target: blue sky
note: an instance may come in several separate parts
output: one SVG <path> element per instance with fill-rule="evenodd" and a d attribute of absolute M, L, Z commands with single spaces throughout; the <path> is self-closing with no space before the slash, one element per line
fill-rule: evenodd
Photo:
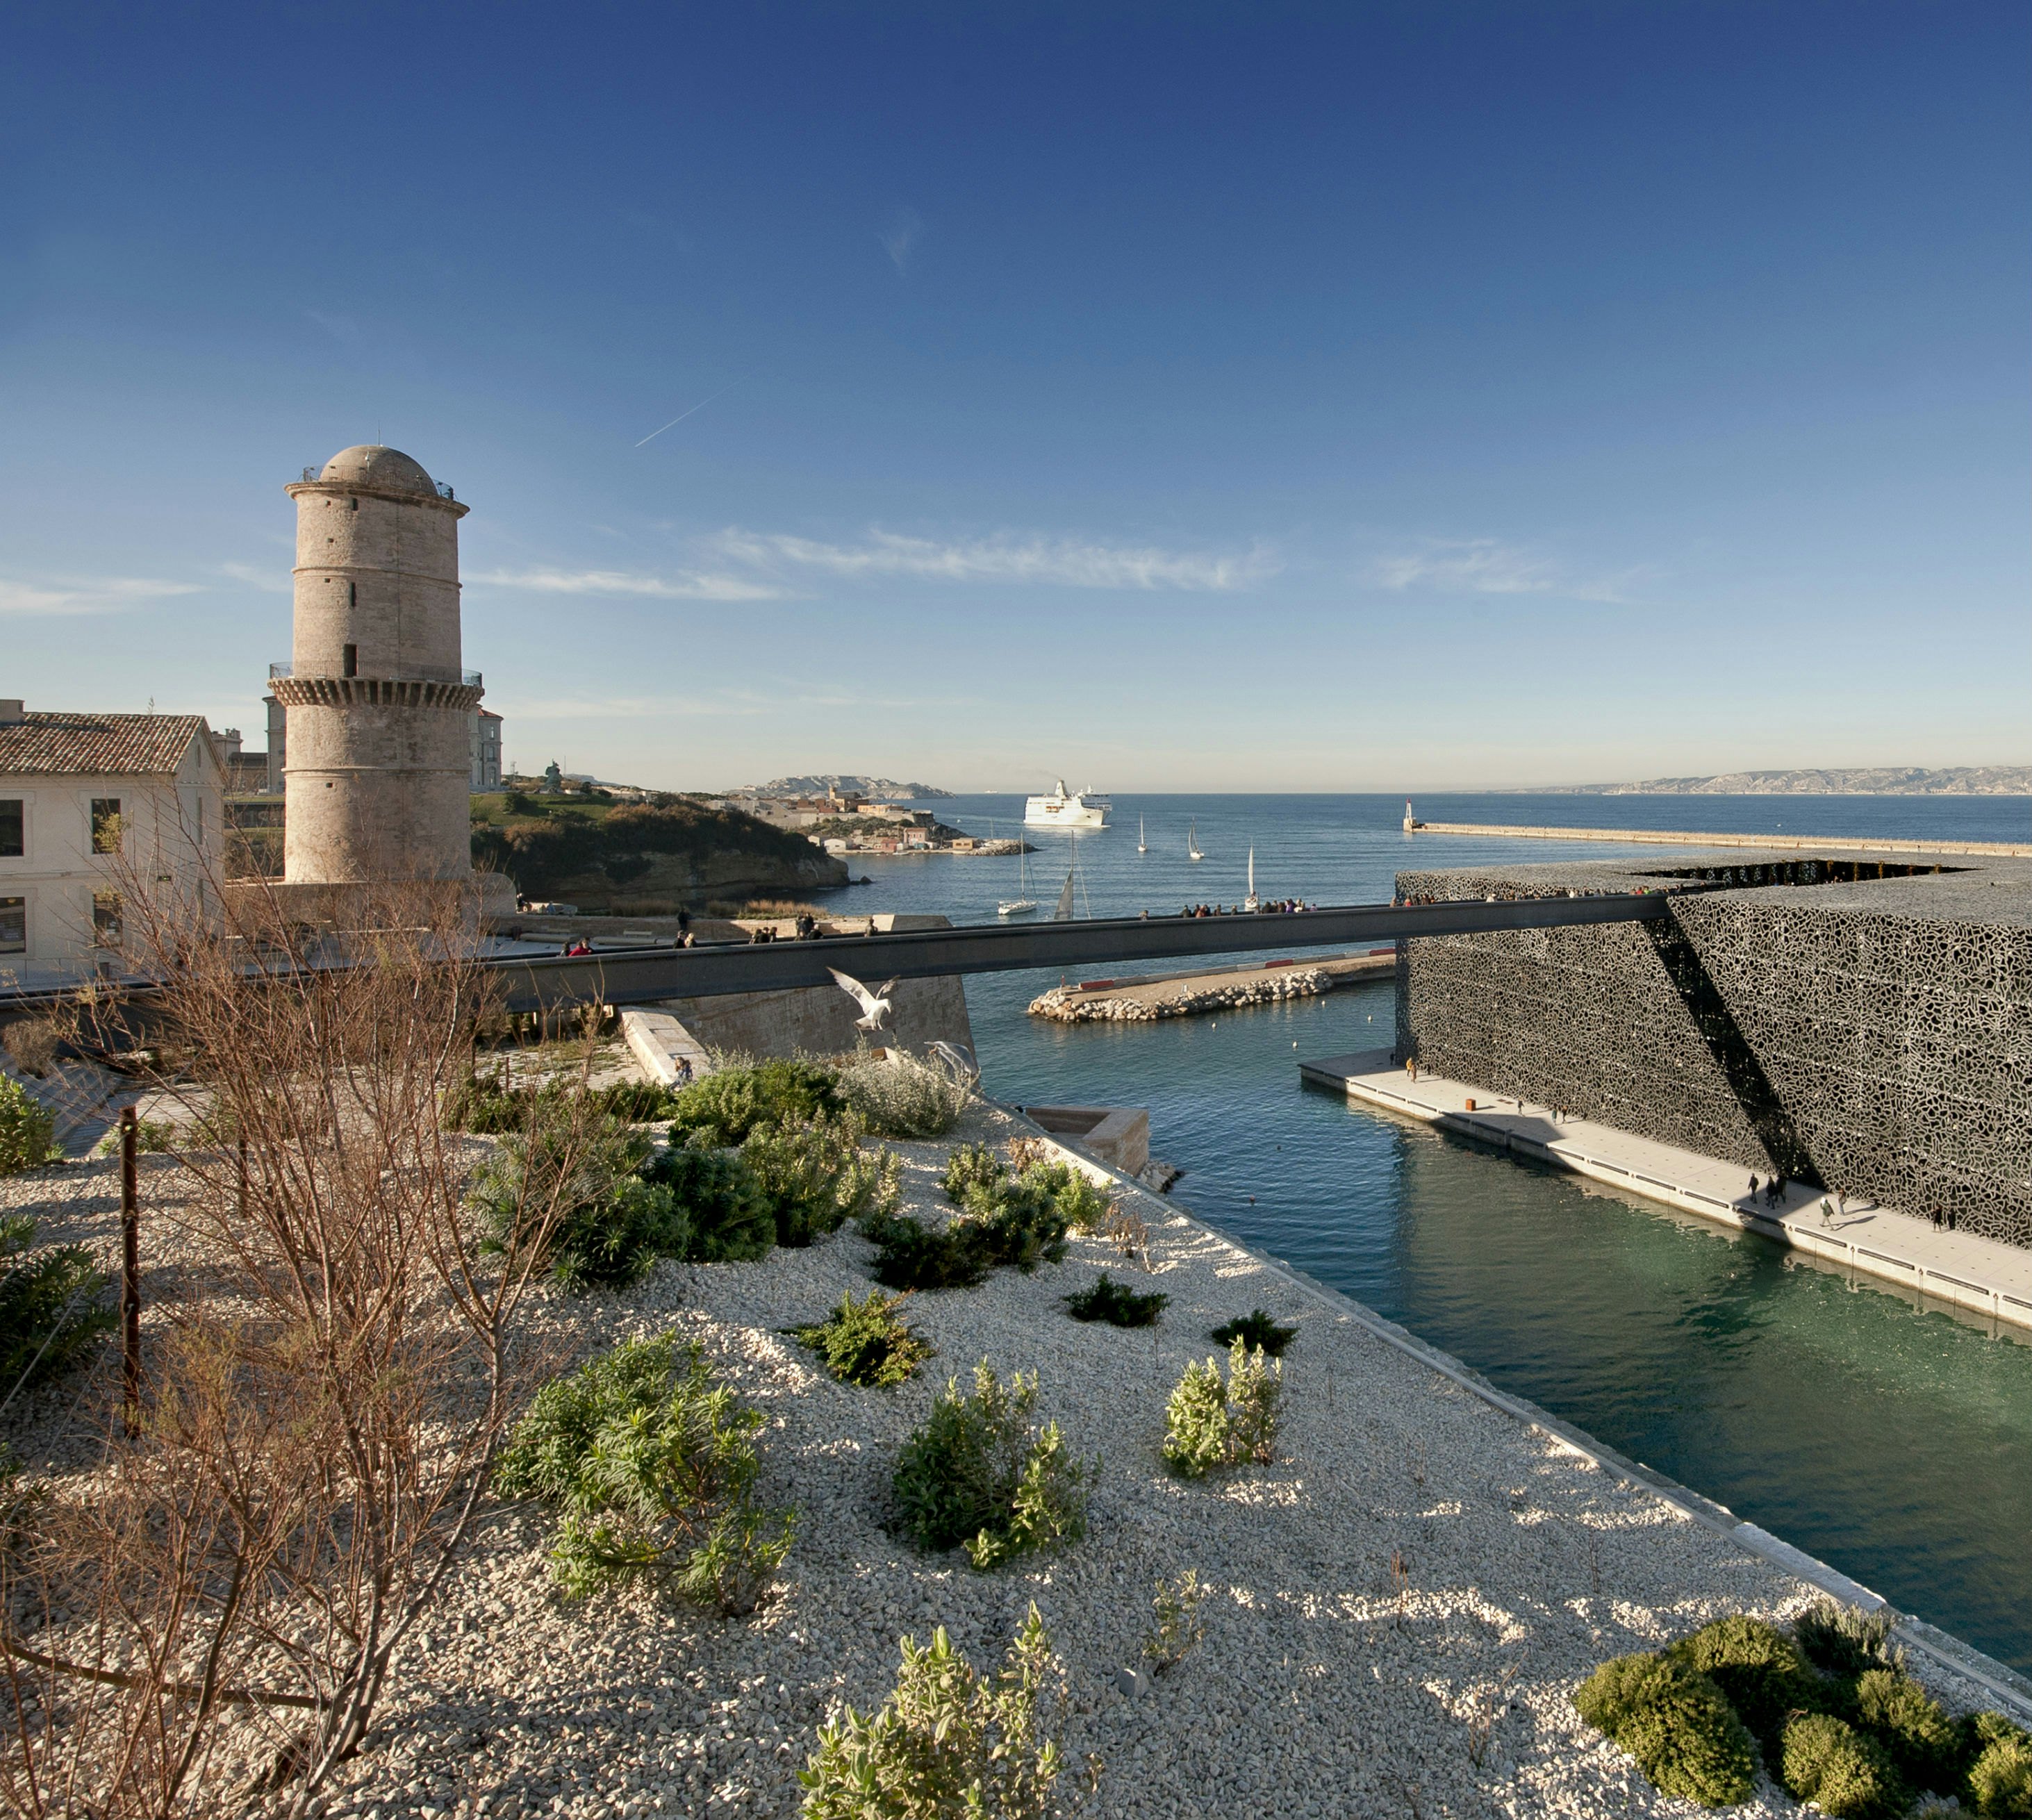
<path fill-rule="evenodd" d="M 2009 5 L 1418 3 L 1395 6 L 13 8 L 0 96 L 0 692 L 46 706 L 190 709 L 258 735 L 264 664 L 288 654 L 291 477 L 357 441 L 403 447 L 464 499 L 465 638 L 517 762 L 686 788 L 824 768 L 1012 789 L 1064 774 L 1119 789 L 1385 790 L 1524 785 L 1799 764 L 2023 763 L 2032 644 L 2026 306 L 2032 247 L 2024 95 L 2032 8 Z"/>

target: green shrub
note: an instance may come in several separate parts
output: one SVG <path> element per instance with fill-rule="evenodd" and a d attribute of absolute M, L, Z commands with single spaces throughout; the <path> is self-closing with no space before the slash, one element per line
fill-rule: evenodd
<path fill-rule="evenodd" d="M 1893 1621 L 1887 1609 L 1866 1613 L 1824 1597 L 1793 1621 L 1793 1636 L 1810 1661 L 1825 1673 L 1852 1679 L 1875 1667 L 1902 1671 L 1904 1653 L 1892 1638 Z"/>
<path fill-rule="evenodd" d="M 1633 1756 L 1646 1776 L 1660 1791 L 1711 1807 L 1731 1806 L 1746 1798 L 1754 1787 L 1754 1758 L 1750 1737 L 1720 1689 L 1711 1680 L 1668 1655 L 1640 1654 L 1614 1659 L 1598 1667 L 1572 1697 L 1579 1713 Z"/>
<path fill-rule="evenodd" d="M 1799 1802 L 1811 1800 L 1836 1820 L 1887 1820 L 1902 1813 L 1909 1799 L 1888 1755 L 1875 1740 L 1831 1713 L 1809 1713 L 1796 1715 L 1784 1727 L 1780 1759 L 1784 1785 Z"/>
<path fill-rule="evenodd" d="M 1141 1654 L 1155 1672 L 1162 1672 L 1177 1665 L 1202 1643 L 1206 1628 L 1197 1613 L 1206 1594 L 1195 1570 L 1187 1570 L 1175 1582 L 1157 1581 L 1152 1601 L 1152 1626 L 1145 1636 Z"/>
<path fill-rule="evenodd" d="M 60 1160 L 62 1153 L 54 1140 L 53 1116 L 13 1078 L 0 1074 L 0 1176 Z"/>
<path fill-rule="evenodd" d="M 771 1202 L 777 1244 L 800 1248 L 837 1229 L 850 1218 L 878 1217 L 893 1210 L 900 1193 L 901 1160 L 887 1151 L 870 1153 L 860 1148 L 861 1127 L 850 1115 L 836 1119 L 821 1115 L 806 1124 L 783 1123 L 755 1127 L 741 1146 L 741 1156 Z"/>
<path fill-rule="evenodd" d="M 443 1114 L 450 1127 L 477 1134 L 497 1135 L 521 1130 L 527 1125 L 535 1093 L 533 1087 L 510 1086 L 496 1075 L 480 1074 L 470 1072 L 447 1094 Z"/>
<path fill-rule="evenodd" d="M 1018 1179 L 1023 1193 L 1037 1201 L 1045 1202 L 1066 1228 L 1087 1234 L 1100 1228 L 1113 1205 L 1109 1192 L 1082 1172 L 1064 1161 L 1034 1162 L 1023 1170 Z"/>
<path fill-rule="evenodd" d="M 538 1499 L 562 1513 L 551 1554 L 554 1578 L 569 1595 L 579 1598 L 642 1579 L 724 1614 L 751 1610 L 790 1548 L 795 1512 L 757 1508 L 752 1495 L 759 1465 L 753 1441 L 764 1419 L 714 1380 L 697 1343 L 679 1350 L 674 1336 L 626 1343 L 541 1390 L 498 1459 L 492 1483 L 502 1497 Z"/>
<path fill-rule="evenodd" d="M 1161 1292 L 1138 1292 L 1127 1288 L 1104 1272 L 1088 1289 L 1063 1296 L 1072 1317 L 1084 1321 L 1104 1321 L 1123 1329 L 1154 1325 L 1169 1298 Z"/>
<path fill-rule="evenodd" d="M 1296 1327 L 1279 1325 L 1267 1312 L 1259 1307 L 1214 1329 L 1209 1336 L 1221 1347 L 1231 1347 L 1238 1340 L 1252 1350 L 1259 1348 L 1272 1358 L 1279 1358 L 1298 1334 Z"/>
<path fill-rule="evenodd" d="M 1721 1689 L 1748 1728 L 1772 1755 L 1789 1713 L 1797 1710 L 1821 1711 L 1828 1707 L 1830 1691 L 1810 1667 L 1796 1643 L 1769 1624 L 1749 1615 L 1736 1614 L 1713 1622 L 1672 1646 L 1668 1654 L 1686 1666 L 1709 1676 Z"/>
<path fill-rule="evenodd" d="M 1993 1713 L 1982 1714 L 1970 1732 L 1982 1746 L 1967 1773 L 1968 1804 L 1985 1820 L 2032 1820 L 2032 1736 Z"/>
<path fill-rule="evenodd" d="M 1178 1476 L 1198 1478 L 1211 1471 L 1249 1461 L 1268 1464 L 1273 1458 L 1281 1418 L 1281 1364 L 1258 1349 L 1249 1351 L 1238 1337 L 1231 1346 L 1228 1381 L 1223 1388 L 1217 1359 L 1190 1362 L 1166 1404 L 1167 1433 L 1161 1452 L 1167 1466 Z"/>
<path fill-rule="evenodd" d="M 1056 1186 L 1037 1171 L 1027 1171 L 1019 1176 L 1005 1179 L 993 1194 L 977 1189 L 971 1192 L 963 1209 L 965 1219 L 975 1228 L 984 1258 L 991 1265 L 1012 1265 L 1029 1274 L 1040 1261 L 1059 1261 L 1064 1257 L 1069 1221 L 1058 1206 Z"/>
<path fill-rule="evenodd" d="M 858 1304 L 848 1292 L 824 1322 L 790 1329 L 792 1336 L 820 1355 L 827 1372 L 837 1380 L 871 1387 L 889 1387 L 906 1381 L 936 1349 L 913 1332 L 896 1314 L 905 1298 L 871 1290 Z"/>
<path fill-rule="evenodd" d="M 992 1266 L 977 1226 L 958 1220 L 939 1229 L 910 1216 L 892 1214 L 863 1222 L 861 1231 L 880 1246 L 872 1269 L 878 1282 L 900 1290 L 930 1290 L 971 1287 L 985 1280 Z"/>
<path fill-rule="evenodd" d="M 821 1116 L 833 1117 L 846 1108 L 837 1078 L 830 1070 L 803 1060 L 771 1059 L 749 1065 L 722 1068 L 667 1097 L 667 1116 L 672 1122 L 674 1133 L 694 1134 L 701 1147 L 739 1146 L 757 1127 L 803 1123 Z"/>
<path fill-rule="evenodd" d="M 949 1157 L 941 1180 L 946 1198 L 956 1205 L 964 1203 L 970 1190 L 979 1188 L 992 1190 L 1007 1172 L 1007 1166 L 997 1151 L 985 1143 L 969 1143 L 957 1146 Z"/>
<path fill-rule="evenodd" d="M 1042 1820 L 1052 1811 L 1051 1789 L 1063 1766 L 1055 1743 L 1040 1738 L 1037 1699 L 1051 1662 L 1048 1637 L 1033 1602 L 999 1672 L 991 1684 L 977 1675 L 939 1626 L 928 1648 L 920 1650 L 910 1635 L 901 1639 L 902 1665 L 895 1690 L 872 1719 L 864 1719 L 850 1706 L 840 1723 L 820 1728 L 818 1749 L 798 1779 L 806 1792 L 801 1811 L 805 1820 L 940 1820 L 962 1815 L 995 1816 L 997 1820 Z"/>
<path fill-rule="evenodd" d="M 667 1088 L 656 1082 L 629 1079 L 589 1089 L 592 1097 L 603 1112 L 625 1123 L 641 1123 L 659 1122 L 669 1119 L 674 1096 Z"/>
<path fill-rule="evenodd" d="M 578 1209 L 558 1227 L 551 1243 L 551 1261 L 553 1277 L 569 1291 L 579 1294 L 596 1287 L 624 1287 L 638 1280 L 663 1258 L 684 1258 L 691 1246 L 691 1219 L 670 1187 L 630 1175 L 620 1179 L 603 1202 Z"/>
<path fill-rule="evenodd" d="M 964 1543 L 972 1564 L 984 1570 L 1018 1553 L 1078 1540 L 1084 1533 L 1084 1506 L 1093 1468 L 1067 1456 L 1056 1422 L 1037 1429 L 1029 1420 L 1037 1396 L 1037 1377 L 1018 1373 L 1003 1387 L 984 1358 L 977 1367 L 970 1396 L 952 1378 L 923 1423 L 904 1443 L 894 1474 L 892 1489 L 904 1527 L 921 1547 L 942 1551 Z"/>
<path fill-rule="evenodd" d="M 883 1059 L 860 1054 L 841 1071 L 838 1084 L 840 1096 L 863 1119 L 872 1134 L 899 1139 L 926 1139 L 942 1136 L 950 1131 L 966 1111 L 971 1090 L 939 1068 L 894 1049 Z"/>
<path fill-rule="evenodd" d="M 668 1187 L 688 1218 L 690 1229 L 685 1257 L 698 1261 L 752 1261 L 764 1257 L 775 1246 L 777 1226 L 775 1210 L 766 1190 L 738 1153 L 676 1142 L 655 1153 L 644 1168 L 644 1175 L 650 1183 Z"/>
<path fill-rule="evenodd" d="M 99 1336 L 118 1325 L 118 1310 L 103 1299 L 108 1280 L 87 1249 L 80 1246 L 58 1246 L 28 1258 L 37 1228 L 32 1217 L 17 1216 L 0 1220 L 0 1399 L 47 1381 L 72 1365 Z"/>
<path fill-rule="evenodd" d="M 1881 1667 L 1866 1671 L 1855 1680 L 1854 1693 L 1855 1722 L 1881 1743 L 1902 1777 L 1913 1786 L 1945 1793 L 1953 1792 L 1958 1776 L 1961 1740 L 1958 1728 L 1946 1711 L 1907 1676 Z"/>

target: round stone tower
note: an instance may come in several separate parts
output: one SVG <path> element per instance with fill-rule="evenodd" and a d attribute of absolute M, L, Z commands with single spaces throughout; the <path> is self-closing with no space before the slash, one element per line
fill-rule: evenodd
<path fill-rule="evenodd" d="M 469 718 L 483 694 L 478 673 L 461 671 L 457 522 L 468 510 L 410 457 L 383 446 L 349 447 L 288 488 L 298 512 L 292 664 L 271 684 L 286 715 L 285 884 L 311 885 L 463 878 L 470 875 Z"/>

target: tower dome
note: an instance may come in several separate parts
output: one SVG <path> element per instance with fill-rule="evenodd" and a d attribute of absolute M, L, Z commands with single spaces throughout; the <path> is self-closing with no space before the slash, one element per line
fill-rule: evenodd
<path fill-rule="evenodd" d="M 353 484 L 388 491 L 413 493 L 435 496 L 436 486 L 420 464 L 404 453 L 383 445 L 358 445 L 342 450 L 325 464 L 318 477 L 323 481 Z"/>

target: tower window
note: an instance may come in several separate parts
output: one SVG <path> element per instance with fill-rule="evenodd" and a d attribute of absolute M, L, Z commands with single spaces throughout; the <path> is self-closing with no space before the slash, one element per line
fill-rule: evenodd
<path fill-rule="evenodd" d="M 357 678 L 358 674 L 357 645 L 347 644 L 343 646 L 342 663 L 342 675 L 347 678 Z"/>
<path fill-rule="evenodd" d="M 349 501 L 349 509 L 356 513 L 359 508 L 357 498 L 351 498 Z"/>
<path fill-rule="evenodd" d="M 357 583 L 349 582 L 349 607 L 357 607 Z"/>

